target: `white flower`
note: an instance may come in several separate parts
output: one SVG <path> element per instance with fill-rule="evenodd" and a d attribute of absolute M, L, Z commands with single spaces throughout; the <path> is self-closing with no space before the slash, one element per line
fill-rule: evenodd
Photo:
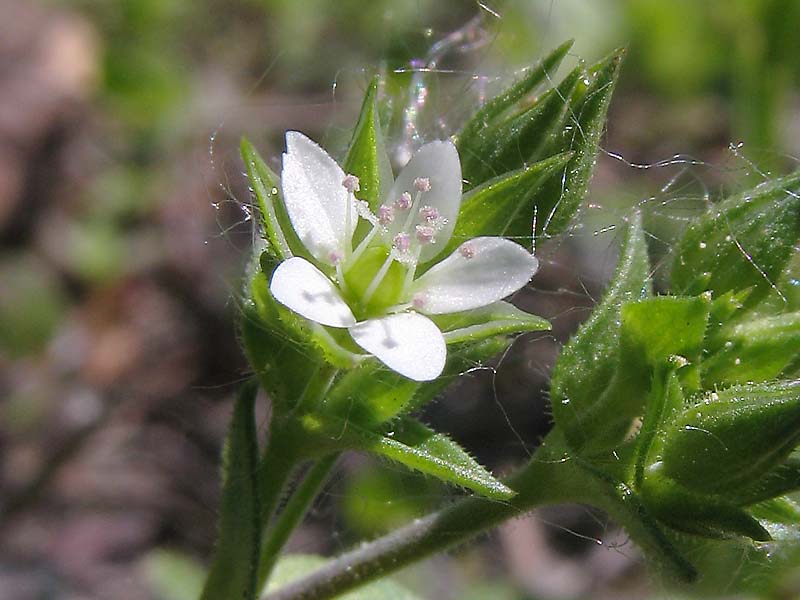
<path fill-rule="evenodd" d="M 442 332 L 427 316 L 465 311 L 489 305 L 517 291 L 527 283 L 538 268 L 538 260 L 518 244 L 498 237 L 479 237 L 463 243 L 452 254 L 417 277 L 417 264 L 427 262 L 439 255 L 451 237 L 461 203 L 461 169 L 457 151 L 451 142 L 435 141 L 420 148 L 398 176 L 384 202 L 373 215 L 366 203 L 354 197 L 359 190 L 358 178 L 346 174 L 322 148 L 299 132 L 286 132 L 287 152 L 283 154 L 282 183 L 283 198 L 292 226 L 319 267 L 297 255 L 282 262 L 272 274 L 270 289 L 276 300 L 307 319 L 329 327 L 347 328 L 355 343 L 395 371 L 417 382 L 438 378 L 445 366 L 446 346 Z"/>

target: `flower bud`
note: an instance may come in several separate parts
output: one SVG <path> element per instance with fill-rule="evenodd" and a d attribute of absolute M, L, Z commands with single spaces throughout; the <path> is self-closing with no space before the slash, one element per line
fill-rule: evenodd
<path fill-rule="evenodd" d="M 713 291 L 715 296 L 752 287 L 753 292 L 749 300 L 757 300 L 770 290 L 793 254 L 795 245 L 800 237 L 800 196 L 796 193 L 800 187 L 800 171 L 786 177 L 769 182 L 725 200 L 688 228 L 676 248 L 671 277 L 673 292 L 695 295 L 707 290 Z"/>
<path fill-rule="evenodd" d="M 782 463 L 800 441 L 800 386 L 797 382 L 739 386 L 708 395 L 704 400 L 679 414 L 664 431 L 661 458 L 663 474 L 693 491 L 720 494 L 736 491 L 756 481 L 767 471 Z"/>
<path fill-rule="evenodd" d="M 800 311 L 776 316 L 745 321 L 721 327 L 711 341 L 712 354 L 704 361 L 702 379 L 706 386 L 766 381 L 776 377 L 800 355 Z"/>

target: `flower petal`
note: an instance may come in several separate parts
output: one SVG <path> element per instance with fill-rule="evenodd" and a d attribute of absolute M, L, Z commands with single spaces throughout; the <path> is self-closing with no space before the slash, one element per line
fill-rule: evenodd
<path fill-rule="evenodd" d="M 293 257 L 281 263 L 273 273 L 269 289 L 277 301 L 304 317 L 323 325 L 342 328 L 350 327 L 356 323 L 356 319 L 333 283 L 311 263 L 301 257 Z"/>
<path fill-rule="evenodd" d="M 493 303 L 517 291 L 527 283 L 538 269 L 538 260 L 520 245 L 500 237 L 478 237 L 464 243 L 443 261 L 434 266 L 415 281 L 412 290 L 414 305 L 421 312 L 429 314 L 444 314 L 473 309 Z"/>
<path fill-rule="evenodd" d="M 430 190 L 422 193 L 419 206 L 430 206 L 436 209 L 443 220 L 444 226 L 436 233 L 436 243 L 424 247 L 420 257 L 420 262 L 426 262 L 436 256 L 443 250 L 450 238 L 460 209 L 462 185 L 460 160 L 455 146 L 450 141 L 435 141 L 424 145 L 416 152 L 399 174 L 392 187 L 386 202 L 391 203 L 397 200 L 404 191 L 415 195 L 414 180 L 418 178 L 428 178 L 430 182 Z M 402 225 L 402 221 L 398 219 L 396 226 Z M 390 228 L 391 235 L 398 233 Z"/>
<path fill-rule="evenodd" d="M 429 381 L 439 376 L 444 368 L 446 356 L 446 345 L 442 334 L 435 324 L 428 318 L 416 313 L 400 313 L 377 319 L 371 319 L 357 324 L 349 329 L 351 336 L 358 345 L 375 356 L 388 367 L 404 376 L 416 381 Z"/>
<path fill-rule="evenodd" d="M 300 132 L 288 131 L 286 135 L 287 152 L 283 154 L 281 181 L 284 202 L 293 227 L 301 240 L 315 258 L 328 264 L 332 264 L 331 253 L 341 252 L 348 242 L 347 232 L 354 230 L 358 217 L 354 206 L 350 212 L 351 226 L 346 228 L 348 194 L 342 184 L 345 173 L 328 153 L 318 145 Z"/>

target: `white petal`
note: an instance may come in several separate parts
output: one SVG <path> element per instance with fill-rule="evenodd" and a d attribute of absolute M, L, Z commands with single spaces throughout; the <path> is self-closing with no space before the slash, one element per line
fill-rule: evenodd
<path fill-rule="evenodd" d="M 500 237 L 480 237 L 469 240 L 457 248 L 452 254 L 429 270 L 414 282 L 412 290 L 417 309 L 428 314 L 443 314 L 473 309 L 493 303 L 519 290 L 530 280 L 538 268 L 538 260 L 520 245 Z"/>
<path fill-rule="evenodd" d="M 287 152 L 283 154 L 283 167 L 281 177 L 284 202 L 293 227 L 301 240 L 315 258 L 327 263 L 331 262 L 331 252 L 341 252 L 348 242 L 346 222 L 348 194 L 342 184 L 345 173 L 325 150 L 301 133 L 289 130 L 286 134 Z M 352 233 L 357 221 L 357 214 L 354 208 L 351 212 L 351 225 L 349 229 Z"/>
<path fill-rule="evenodd" d="M 429 381 L 439 376 L 444 368 L 446 356 L 446 345 L 442 334 L 436 325 L 428 318 L 416 313 L 410 312 L 396 314 L 378 319 L 371 319 L 357 324 L 349 330 L 355 342 L 366 351 L 372 354 L 391 369 L 415 381 Z"/>
<path fill-rule="evenodd" d="M 421 147 L 399 174 L 386 201 L 390 203 L 398 199 L 403 192 L 409 192 L 414 196 L 414 179 L 419 178 L 429 178 L 431 189 L 420 196 L 421 205 L 429 205 L 437 210 L 446 223 L 436 236 L 436 243 L 424 247 L 420 257 L 421 262 L 426 262 L 440 253 L 450 239 L 460 209 L 462 186 L 461 164 L 455 147 L 450 141 L 434 141 Z"/>
<path fill-rule="evenodd" d="M 281 263 L 273 273 L 269 289 L 277 301 L 304 317 L 321 324 L 336 327 L 345 328 L 354 325 L 356 321 L 349 307 L 341 297 L 338 289 L 328 278 L 311 263 L 301 257 L 293 257 Z"/>

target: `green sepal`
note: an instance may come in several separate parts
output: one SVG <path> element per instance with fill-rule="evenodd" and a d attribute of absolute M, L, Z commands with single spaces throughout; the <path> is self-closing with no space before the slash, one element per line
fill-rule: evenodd
<path fill-rule="evenodd" d="M 421 383 L 410 380 L 387 368 L 374 358 L 366 360 L 356 368 L 343 374 L 328 392 L 323 409 L 325 413 L 348 419 L 361 426 L 371 429 L 390 421 L 398 415 L 416 410 L 427 404 L 463 372 L 490 359 L 506 349 L 512 340 L 506 336 L 498 335 L 481 341 L 452 345 L 448 349 L 447 360 L 442 375 L 435 380 Z"/>
<path fill-rule="evenodd" d="M 534 201 L 538 211 L 535 232 L 537 237 L 543 234 L 552 236 L 564 231 L 578 212 L 585 198 L 594 169 L 600 141 L 605 128 L 606 117 L 619 72 L 624 50 L 617 50 L 589 70 L 591 80 L 585 90 L 580 90 L 580 103 L 571 107 L 561 141 L 545 151 L 549 153 L 573 152 L 572 157 L 564 170 L 564 178 L 552 177 L 535 195 Z"/>
<path fill-rule="evenodd" d="M 256 198 L 261 218 L 261 222 L 267 243 L 267 251 L 275 258 L 281 260 L 297 255 L 309 258 L 310 256 L 292 228 L 290 221 L 281 197 L 281 187 L 279 178 L 268 166 L 257 151 L 246 138 L 242 138 L 240 145 L 240 150 L 252 190 Z"/>
<path fill-rule="evenodd" d="M 379 77 L 375 75 L 369 84 L 345 159 L 342 166 L 346 173 L 355 175 L 359 178 L 360 188 L 357 197 L 368 202 L 372 210 L 376 211 L 382 199 L 386 197 L 393 181 L 391 168 L 379 122 L 377 100 Z"/>
<path fill-rule="evenodd" d="M 683 411 L 665 430 L 662 457 L 664 474 L 690 489 L 705 493 L 734 493 L 760 479 L 762 475 L 785 460 L 800 441 L 800 385 L 794 382 L 737 386 L 709 394 L 701 401 Z"/>
<path fill-rule="evenodd" d="M 466 191 L 481 183 L 487 178 L 481 179 L 478 175 L 483 169 L 482 158 L 487 152 L 487 145 L 491 147 L 492 132 L 497 125 L 508 118 L 508 113 L 529 96 L 543 82 L 556 72 L 561 62 L 573 44 L 571 40 L 559 46 L 537 64 L 526 71 L 520 79 L 506 90 L 484 104 L 465 125 L 456 137 L 456 145 L 461 159 L 462 173 L 466 181 Z"/>
<path fill-rule="evenodd" d="M 315 453 L 349 449 L 367 452 L 389 459 L 450 484 L 465 488 L 490 499 L 505 500 L 513 496 L 514 492 L 498 480 L 456 443 L 445 435 L 434 431 L 410 417 L 401 417 L 394 422 L 390 431 L 381 433 L 364 428 L 349 420 L 326 415 L 307 414 L 300 418 L 302 426 L 311 437 Z"/>
<path fill-rule="evenodd" d="M 490 305 L 469 311 L 444 315 L 434 315 L 430 317 L 443 333 L 447 345 L 478 341 L 501 334 L 508 334 L 547 330 L 551 330 L 551 324 L 546 319 L 523 311 L 508 302 L 499 301 Z"/>
<path fill-rule="evenodd" d="M 248 360 L 275 404 L 277 410 L 290 410 L 297 399 L 303 396 L 309 373 L 325 362 L 339 368 L 351 369 L 365 358 L 341 344 L 347 340 L 337 340 L 332 332 L 321 325 L 311 322 L 277 302 L 269 291 L 269 281 L 266 273 L 262 272 L 255 275 L 251 281 L 249 293 L 241 308 L 240 333 Z"/>
<path fill-rule="evenodd" d="M 606 431 L 605 409 L 598 411 L 597 403 L 619 368 L 626 368 L 620 362 L 620 309 L 623 304 L 650 295 L 650 269 L 640 215 L 633 215 L 624 237 L 618 266 L 605 295 L 590 317 L 563 349 L 553 371 L 550 395 L 553 413 L 557 426 L 562 429 L 571 448 L 579 452 L 592 445 Z"/>
<path fill-rule="evenodd" d="M 759 522 L 744 510 L 719 497 L 698 494 L 666 476 L 660 471 L 660 463 L 648 468 L 641 491 L 643 501 L 646 506 L 658 519 L 679 531 L 713 539 L 722 539 L 734 536 L 743 536 L 758 541 L 767 541 L 771 539 L 770 535 Z"/>
<path fill-rule="evenodd" d="M 473 154 L 465 156 L 466 166 L 471 190 L 499 174 L 522 168 L 542 156 L 541 150 L 554 138 L 562 135 L 561 128 L 566 114 L 570 108 L 569 100 L 581 76 L 585 76 L 584 67 L 580 65 L 571 71 L 557 87 L 549 89 L 523 110 L 484 132 L 482 144 L 479 150 L 471 149 L 471 152 L 481 152 L 477 156 Z"/>
<path fill-rule="evenodd" d="M 716 296 L 753 287 L 747 302 L 750 307 L 773 288 L 792 254 L 800 235 L 800 170 L 788 176 L 767 182 L 753 189 L 720 202 L 713 209 L 691 224 L 675 246 L 671 278 L 672 290 L 676 293 L 695 295 L 710 289 Z"/>
<path fill-rule="evenodd" d="M 800 311 L 776 316 L 742 321 L 720 328 L 709 344 L 712 352 L 702 365 L 702 379 L 706 388 L 751 382 L 763 382 L 773 379 L 779 375 L 797 359 L 800 354 Z"/>
<path fill-rule="evenodd" d="M 223 477 L 219 523 L 219 537 L 212 562 L 200 600 L 218 600 L 224 598 L 235 598 L 243 600 L 255 600 L 258 596 L 256 581 L 262 531 L 257 480 L 258 476 L 258 444 L 254 410 L 257 386 L 253 380 L 243 385 L 237 399 L 223 454 Z"/>
<path fill-rule="evenodd" d="M 323 360 L 322 353 L 311 343 L 305 331 L 307 327 L 298 316 L 275 301 L 269 292 L 268 281 L 264 273 L 259 273 L 251 281 L 250 295 L 242 302 L 239 323 L 240 336 L 248 361 L 278 410 L 289 410 L 293 401 L 301 396 L 306 382 L 303 374 L 313 370 L 315 365 Z"/>
<path fill-rule="evenodd" d="M 729 497 L 738 504 L 744 506 L 765 501 L 773 498 L 800 491 L 800 457 L 792 457 L 767 472 L 754 483 L 741 489 L 729 492 Z"/>
<path fill-rule="evenodd" d="M 571 154 L 560 154 L 490 180 L 465 194 L 452 236 L 443 254 L 447 255 L 463 242 L 469 239 L 480 236 L 498 236 L 513 239 L 527 246 L 533 235 L 534 209 L 533 198 L 544 183 L 555 174 L 561 172 L 569 159 Z"/>

